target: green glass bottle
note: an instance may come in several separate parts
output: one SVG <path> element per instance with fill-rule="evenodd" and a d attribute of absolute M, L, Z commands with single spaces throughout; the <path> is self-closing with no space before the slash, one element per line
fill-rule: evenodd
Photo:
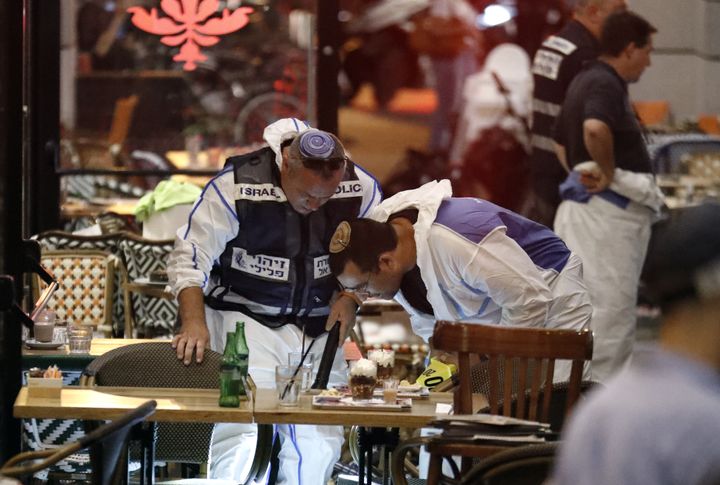
<path fill-rule="evenodd" d="M 237 366 L 242 377 L 242 382 L 246 382 L 248 374 L 249 362 L 249 348 L 248 348 L 245 336 L 245 325 L 243 321 L 236 321 L 235 340 L 235 356 L 237 360 Z M 244 387 L 241 383 L 242 388 L 240 393 L 243 395 L 247 395 Z"/>
<path fill-rule="evenodd" d="M 236 353 L 236 332 L 227 332 L 226 341 L 220 369 L 220 396 L 218 404 L 222 407 L 239 407 L 241 391 L 245 394 L 242 388 L 242 383 L 240 370 L 238 364 L 238 359 Z"/>

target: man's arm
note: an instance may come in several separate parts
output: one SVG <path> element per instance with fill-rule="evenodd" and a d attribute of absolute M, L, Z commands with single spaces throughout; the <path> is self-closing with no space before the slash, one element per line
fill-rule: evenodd
<path fill-rule="evenodd" d="M 554 150 L 557 157 L 560 163 L 565 170 L 568 174 L 570 171 L 569 165 L 567 161 L 567 157 L 566 150 L 564 146 L 554 142 Z"/>
<path fill-rule="evenodd" d="M 599 192 L 607 188 L 612 183 L 613 179 L 615 166 L 614 157 L 614 141 L 612 133 L 608 125 L 604 122 L 597 119 L 586 119 L 583 124 L 583 137 L 585 146 L 593 161 L 594 161 L 600 166 L 600 172 L 584 172 L 581 176 L 580 180 L 590 193 L 594 193 Z"/>
<path fill-rule="evenodd" d="M 180 331 L 173 339 L 173 346 L 176 350 L 178 358 L 189 364 L 192 354 L 197 348 L 196 357 L 199 363 L 204 358 L 204 350 L 209 347 L 209 331 L 205 319 L 204 290 L 209 283 L 209 276 L 213 265 L 225 249 L 227 242 L 237 235 L 240 225 L 234 210 L 233 197 L 234 177 L 232 170 L 228 169 L 209 182 L 193 208 L 187 225 L 179 228 L 174 249 L 170 256 L 167 269 L 170 285 L 179 302 L 179 313 L 182 324 Z"/>

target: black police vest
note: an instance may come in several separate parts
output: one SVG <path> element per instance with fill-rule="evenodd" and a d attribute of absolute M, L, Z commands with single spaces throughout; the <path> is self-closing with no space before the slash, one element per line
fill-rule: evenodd
<path fill-rule="evenodd" d="M 234 165 L 235 187 L 235 204 L 239 222 L 239 231 L 236 237 L 228 243 L 215 270 L 219 274 L 222 292 L 213 291 L 207 298 L 207 304 L 215 309 L 240 311 L 273 328 L 290 323 L 303 327 L 309 335 L 314 336 L 323 332 L 331 296 L 338 286 L 329 269 L 328 248 L 332 234 L 341 221 L 356 218 L 361 208 L 363 191 L 353 165 L 349 162 L 345 175 L 334 196 L 318 210 L 304 216 L 296 212 L 286 200 L 280 185 L 280 171 L 273 151 L 267 147 L 249 154 L 230 158 L 226 163 Z M 243 305 L 236 296 L 249 301 Z"/>

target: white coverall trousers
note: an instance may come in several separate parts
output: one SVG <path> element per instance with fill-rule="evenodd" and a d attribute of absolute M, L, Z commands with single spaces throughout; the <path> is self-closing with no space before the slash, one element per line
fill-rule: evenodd
<path fill-rule="evenodd" d="M 292 485 L 325 485 L 330 477 L 334 464 L 339 459 L 343 440 L 343 426 L 288 425 L 275 425 L 275 432 L 280 443 L 278 483 Z M 249 372 L 258 388 L 275 388 L 275 366 L 280 364 L 287 365 L 288 352 L 300 351 L 302 344 L 302 331 L 294 325 L 286 325 L 276 329 L 269 328 L 239 312 L 213 310 L 206 306 L 206 319 L 211 338 L 210 348 L 222 353 L 227 332 L 235 330 L 237 320 L 245 321 L 245 335 L 250 352 L 249 359 Z M 255 451 L 257 439 L 257 429 L 255 424 L 221 423 L 215 426 L 211 442 L 208 477 L 238 480 L 244 480 L 249 471 Z M 342 352 L 337 352 L 328 385 L 339 385 L 347 382 L 346 367 Z M 326 342 L 327 333 L 316 339 L 311 351 L 316 354 L 315 372 Z M 306 348 L 313 339 L 305 337 Z"/>
<path fill-rule="evenodd" d="M 597 196 L 593 196 L 586 204 L 568 200 L 563 201 L 559 207 L 554 224 L 555 231 L 566 243 L 568 247 L 582 259 L 584 278 L 589 291 L 593 309 L 591 325 L 594 335 L 594 348 L 591 372 L 593 380 L 604 381 L 629 363 L 635 338 L 637 290 L 650 236 L 650 230 L 654 217 L 653 211 L 646 206 L 631 201 L 627 207 L 623 209 Z"/>

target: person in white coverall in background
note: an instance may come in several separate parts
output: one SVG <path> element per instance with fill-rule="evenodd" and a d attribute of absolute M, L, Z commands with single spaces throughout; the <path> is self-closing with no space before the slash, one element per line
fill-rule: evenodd
<path fill-rule="evenodd" d="M 178 230 L 175 247 L 167 267 L 170 284 L 180 303 L 181 328 L 172 341 L 179 357 L 187 364 L 193 358 L 202 361 L 206 347 L 222 353 L 226 331 L 233 331 L 236 321 L 244 321 L 249 354 L 249 372 L 259 388 L 275 388 L 274 367 L 287 362 L 288 354 L 306 348 L 314 339 L 313 352 L 322 353 L 326 340 L 325 327 L 328 322 L 354 323 L 357 304 L 353 297 L 341 294 L 328 266 L 327 248 L 335 226 L 346 217 L 362 217 L 382 198 L 379 186 L 372 176 L 348 159 L 340 142 L 334 135 L 310 128 L 306 123 L 295 119 L 283 119 L 268 126 L 263 134 L 268 146 L 249 154 L 229 158 L 223 170 L 208 183 L 190 213 L 188 224 Z M 281 442 L 278 484 L 326 484 L 339 455 L 343 439 L 342 426 L 277 425 L 276 430 Z M 211 446 L 209 477 L 242 481 L 248 473 L 255 449 L 256 425 L 222 424 L 216 426 Z M 344 359 L 338 353 L 329 379 L 331 384 L 346 383 Z"/>
<path fill-rule="evenodd" d="M 654 29 L 648 22 L 630 11 L 613 13 L 606 21 L 601 36 L 601 56 L 578 74 L 570 85 L 556 128 L 558 159 L 568 168 L 573 170 L 560 187 L 561 201 L 555 220 L 555 231 L 582 260 L 594 310 L 592 321 L 594 344 L 592 372 L 593 380 L 604 381 L 630 362 L 635 335 L 637 290 L 652 225 L 663 205 L 662 194 L 656 185 L 641 129 L 628 98 L 627 83 L 636 82 L 649 65 Z"/>
<path fill-rule="evenodd" d="M 431 337 L 436 319 L 480 323 L 581 330 L 588 327 L 592 310 L 582 275 L 582 263 L 551 230 L 484 200 L 472 198 L 453 198 L 449 180 L 427 183 L 418 189 L 401 192 L 381 203 L 363 220 L 345 221 L 339 225 L 330 245 L 330 267 L 342 285 L 362 298 L 369 297 L 395 298 L 410 314 L 414 332 L 427 341 Z M 569 376 L 569 367 L 556 369 L 556 380 L 563 380 Z"/>

